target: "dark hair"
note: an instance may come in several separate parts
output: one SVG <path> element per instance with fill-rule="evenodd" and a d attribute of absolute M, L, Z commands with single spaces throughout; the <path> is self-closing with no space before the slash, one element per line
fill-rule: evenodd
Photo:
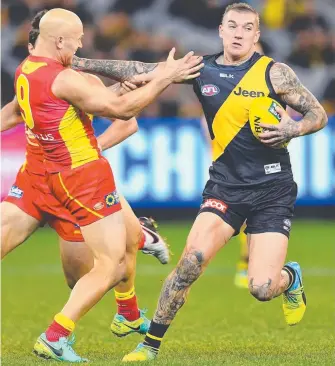
<path fill-rule="evenodd" d="M 223 15 L 222 20 L 223 20 L 225 16 L 228 12 L 233 10 L 239 12 L 250 12 L 256 15 L 256 20 L 258 28 L 259 28 L 260 24 L 259 14 L 253 7 L 246 3 L 242 2 L 238 3 L 234 3 L 230 5 L 227 6 Z"/>
<path fill-rule="evenodd" d="M 35 44 L 37 39 L 39 35 L 39 30 L 37 29 L 32 29 L 31 31 L 30 29 L 28 41 L 34 48 L 35 46 Z"/>
<path fill-rule="evenodd" d="M 31 23 L 33 31 L 34 30 L 39 30 L 39 26 L 41 18 L 49 11 L 47 10 L 43 10 L 39 12 L 38 12 L 33 19 Z"/>
<path fill-rule="evenodd" d="M 29 33 L 28 41 L 34 48 L 35 46 L 35 44 L 40 32 L 39 27 L 41 18 L 49 11 L 47 10 L 42 10 L 36 14 L 31 23 L 32 28 Z"/>

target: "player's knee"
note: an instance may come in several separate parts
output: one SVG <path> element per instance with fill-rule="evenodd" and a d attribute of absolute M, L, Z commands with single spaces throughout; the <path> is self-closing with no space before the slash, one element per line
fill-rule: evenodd
<path fill-rule="evenodd" d="M 249 282 L 249 290 L 252 296 L 253 296 L 258 300 L 262 302 L 269 301 L 272 299 L 274 294 L 273 289 L 273 284 L 271 279 L 255 281 L 252 277 Z"/>
<path fill-rule="evenodd" d="M 250 289 L 250 291 L 251 295 L 255 297 L 258 300 L 262 302 L 269 301 L 273 298 L 267 290 L 259 289 Z"/>
<path fill-rule="evenodd" d="M 95 261 L 94 268 L 97 272 L 98 271 L 103 274 L 104 281 L 107 287 L 110 288 L 119 282 L 123 280 L 126 276 L 126 263 L 125 256 L 121 256 L 116 258 L 111 258 L 107 257 L 101 258 Z"/>
<path fill-rule="evenodd" d="M 68 287 L 72 290 L 75 286 L 78 281 L 78 279 L 73 276 L 69 274 L 66 274 L 65 276 Z"/>
<path fill-rule="evenodd" d="M 190 248 L 182 257 L 178 264 L 175 272 L 177 277 L 182 281 L 183 281 L 185 285 L 190 285 L 199 278 L 204 269 L 206 263 L 205 258 L 203 252 L 197 249 Z"/>

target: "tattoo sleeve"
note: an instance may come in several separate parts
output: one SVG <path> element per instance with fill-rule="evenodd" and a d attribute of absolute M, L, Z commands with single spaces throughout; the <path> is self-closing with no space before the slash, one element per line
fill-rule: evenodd
<path fill-rule="evenodd" d="M 153 319 L 156 323 L 163 324 L 170 324 L 178 311 L 183 305 L 185 303 L 186 297 L 191 285 L 202 273 L 202 266 L 204 262 L 204 258 L 202 253 L 198 251 L 194 251 L 185 254 L 174 271 L 170 275 L 166 280 L 163 286 L 158 303 L 157 309 Z"/>
<path fill-rule="evenodd" d="M 297 135 L 299 136 L 313 133 L 323 128 L 327 123 L 327 116 L 325 111 L 313 94 L 302 84 L 291 68 L 284 64 L 280 63 L 275 63 L 270 70 L 270 79 L 275 91 L 280 97 L 282 101 L 288 105 L 293 109 L 303 115 L 303 119 L 297 125 L 298 130 Z"/>
<path fill-rule="evenodd" d="M 138 75 L 146 74 L 154 70 L 159 64 L 157 63 L 145 63 L 137 61 L 108 60 L 99 60 L 73 57 L 72 68 L 83 71 L 90 72 L 119 81 L 134 81 L 134 77 Z"/>

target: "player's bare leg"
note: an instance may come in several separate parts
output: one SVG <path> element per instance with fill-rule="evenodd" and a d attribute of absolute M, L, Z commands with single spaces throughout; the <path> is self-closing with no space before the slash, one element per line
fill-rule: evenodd
<path fill-rule="evenodd" d="M 72 291 L 68 301 L 61 312 L 56 315 L 53 322 L 48 328 L 37 340 L 34 347 L 34 352 L 40 357 L 56 359 L 60 361 L 81 362 L 88 361 L 76 354 L 69 343 L 69 337 L 75 327 L 75 323 L 88 311 L 112 288 L 125 277 L 125 270 L 126 232 L 122 209 L 91 224 L 81 227 L 82 234 L 86 243 L 92 252 L 94 260 L 93 268 L 77 282 Z M 113 240 L 110 239 L 111 231 L 113 234 Z"/>
<path fill-rule="evenodd" d="M 124 224 L 124 219 L 122 210 L 106 217 L 89 225 L 81 227 L 81 230 L 86 243 L 93 253 L 94 261 L 94 265 L 90 272 L 83 276 L 77 283 L 71 292 L 71 296 L 61 312 L 65 316 L 75 322 L 78 320 L 100 300 L 108 290 L 112 288 L 125 277 L 125 266 L 126 232 Z M 111 231 L 113 234 L 113 240 L 111 240 Z"/>
<path fill-rule="evenodd" d="M 118 309 L 117 313 L 114 318 L 111 325 L 111 331 L 117 336 L 122 337 L 134 332 L 145 334 L 149 328 L 150 322 L 144 315 L 144 312 L 138 308 L 137 299 L 135 291 L 136 261 L 138 249 L 141 243 L 144 243 L 145 239 L 140 222 L 123 196 L 120 194 L 120 200 L 124 217 L 126 229 L 126 273 L 124 279 L 115 286 L 114 291 Z"/>
<path fill-rule="evenodd" d="M 185 301 L 191 286 L 201 275 L 211 260 L 216 254 L 229 240 L 234 233 L 234 229 L 215 214 L 208 212 L 204 212 L 199 214 L 190 232 L 185 249 L 177 266 L 165 281 L 158 301 L 158 305 L 148 332 L 143 343 L 139 344 L 135 351 L 125 356 L 123 361 L 141 361 L 154 359 L 158 352 L 161 341 L 170 324 Z"/>
<path fill-rule="evenodd" d="M 150 235 L 145 235 L 140 222 L 123 196 L 120 195 L 120 199 L 123 210 L 122 210 L 125 220 L 127 240 L 126 249 L 126 270 L 125 279 L 120 282 L 115 288 L 115 294 L 118 307 L 118 313 L 115 317 L 111 326 L 113 333 L 119 336 L 123 336 L 135 332 L 145 334 L 148 329 L 150 323 L 148 319 L 144 316 L 144 312 L 138 309 L 134 286 L 136 271 L 136 258 L 138 250 L 146 247 L 151 244 L 151 250 L 156 248 L 160 251 L 154 253 L 159 257 L 162 253 L 161 249 L 156 244 L 161 240 L 158 234 L 153 233 Z M 78 280 L 83 276 L 90 271 L 93 266 L 93 254 L 87 245 L 83 242 L 75 242 L 67 241 L 60 239 L 60 249 L 64 273 L 69 287 L 73 288 Z M 152 244 L 152 235 L 157 235 L 156 242 Z"/>
<path fill-rule="evenodd" d="M 61 259 L 64 273 L 68 285 L 72 290 L 76 284 L 79 280 L 93 268 L 94 262 L 93 254 L 89 247 L 83 242 L 66 241 L 60 238 L 59 243 Z"/>
<path fill-rule="evenodd" d="M 250 293 L 257 299 L 260 301 L 268 301 L 277 296 L 287 289 L 290 281 L 287 272 L 282 270 L 287 252 L 288 242 L 288 238 L 284 235 L 280 233 L 263 233 L 261 234 L 256 234 L 248 235 L 249 245 L 249 268 L 248 272 L 249 286 Z"/>
<path fill-rule="evenodd" d="M 264 233 L 260 234 L 248 234 L 249 246 L 249 267 L 248 271 L 249 283 L 249 289 L 252 295 L 260 301 L 268 301 L 282 294 L 284 302 L 283 307 L 286 322 L 290 325 L 297 324 L 303 317 L 306 307 L 306 300 L 302 284 L 302 277 L 300 267 L 297 262 L 289 262 L 284 267 L 284 262 L 286 257 L 288 244 L 288 239 L 284 234 L 278 233 Z"/>
<path fill-rule="evenodd" d="M 39 226 L 40 222 L 36 219 L 23 211 L 15 205 L 9 202 L 1 202 L 1 259 L 3 258 L 10 252 L 25 241 Z"/>

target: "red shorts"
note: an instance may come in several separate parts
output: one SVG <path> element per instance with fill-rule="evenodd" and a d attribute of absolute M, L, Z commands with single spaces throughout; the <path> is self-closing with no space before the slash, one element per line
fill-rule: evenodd
<path fill-rule="evenodd" d="M 61 204 L 52 194 L 46 182 L 46 177 L 30 173 L 23 166 L 18 173 L 15 181 L 8 195 L 4 200 L 15 205 L 30 216 L 35 218 L 43 224 L 46 222 L 55 230 L 62 239 L 73 242 L 80 242 L 84 241 L 80 229 L 75 220 L 68 210 L 64 208 Z"/>
<path fill-rule="evenodd" d="M 107 160 L 103 157 L 74 169 L 68 170 L 53 174 L 48 174 L 47 178 L 48 184 L 52 192 L 62 205 L 68 209 L 75 219 L 77 223 L 81 226 L 89 225 L 120 210 L 121 206 L 118 194 L 116 190 L 113 173 Z"/>

